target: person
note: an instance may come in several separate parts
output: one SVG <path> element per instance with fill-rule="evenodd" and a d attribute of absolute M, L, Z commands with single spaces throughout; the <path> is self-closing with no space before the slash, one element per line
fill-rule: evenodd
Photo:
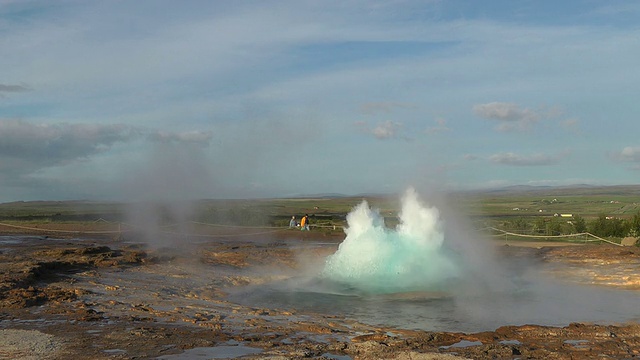
<path fill-rule="evenodd" d="M 301 230 L 305 230 L 309 231 L 309 221 L 308 214 L 305 214 L 301 221 Z"/>
<path fill-rule="evenodd" d="M 295 228 L 297 225 L 295 218 L 295 216 L 292 216 L 289 224 L 289 228 Z"/>

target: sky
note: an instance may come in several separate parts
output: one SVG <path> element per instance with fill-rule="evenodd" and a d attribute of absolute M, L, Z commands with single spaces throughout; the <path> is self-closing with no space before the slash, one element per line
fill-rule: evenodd
<path fill-rule="evenodd" d="M 606 185 L 637 184 L 640 173 L 640 67 L 640 1 L 453 0 L 227 1 L 149 1 L 0 0 L 0 202 L 27 200 L 121 200 L 168 198 L 247 198 L 326 194 L 399 193 L 409 186 L 447 190 L 486 189 L 513 185 L 556 186 L 579 184 Z"/>

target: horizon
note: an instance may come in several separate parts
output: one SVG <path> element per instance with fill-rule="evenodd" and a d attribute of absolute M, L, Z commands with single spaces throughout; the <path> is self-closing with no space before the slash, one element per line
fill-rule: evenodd
<path fill-rule="evenodd" d="M 602 191 L 623 188 L 633 188 L 640 191 L 640 184 L 595 185 L 586 184 L 556 185 L 510 185 L 502 187 L 470 189 L 456 190 L 447 191 L 439 195 L 451 195 L 473 193 L 494 195 L 497 193 L 528 194 L 546 190 L 562 190 L 567 191 L 588 189 L 592 191 Z M 218 201 L 246 201 L 279 200 L 293 200 L 297 199 L 304 200 L 318 199 L 363 198 L 371 197 L 372 198 L 399 197 L 403 194 L 400 192 L 378 193 L 370 193 L 345 194 L 335 193 L 299 194 L 277 197 L 235 198 L 205 198 L 177 199 L 174 201 L 181 202 Z M 50 202 L 71 203 L 75 202 L 124 204 L 131 203 L 151 203 L 155 202 L 162 203 L 168 200 L 164 198 L 153 199 L 113 200 L 106 200 L 86 198 L 80 198 L 76 199 L 66 199 L 58 200 L 44 199 L 0 201 L 0 205 L 15 203 L 34 203 L 41 202 L 45 203 Z"/>
<path fill-rule="evenodd" d="M 226 199 L 284 198 L 296 194 L 349 193 L 399 193 L 411 185 L 421 192 L 471 191 L 512 186 L 636 185 L 640 171 L 639 111 L 635 92 L 640 76 L 637 69 L 640 2 L 625 0 L 605 2 L 499 1 L 484 3 L 468 0 L 430 1 L 298 1 L 228 2 L 186 1 L 86 2 L 71 0 L 51 6 L 48 1 L 0 0 L 0 68 L 11 69 L 0 76 L 0 202 L 84 200 L 111 201 L 161 199 L 172 201 L 195 198 Z"/>

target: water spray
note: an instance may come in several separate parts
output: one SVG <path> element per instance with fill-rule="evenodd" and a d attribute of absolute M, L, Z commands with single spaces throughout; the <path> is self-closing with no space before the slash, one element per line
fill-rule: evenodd
<path fill-rule="evenodd" d="M 459 276 L 460 270 L 454 261 L 454 255 L 443 246 L 445 238 L 438 208 L 425 206 L 421 203 L 415 190 L 411 188 L 406 191 L 402 199 L 402 207 L 399 217 L 400 222 L 395 229 L 390 229 L 385 226 L 383 217 L 364 200 L 347 215 L 346 237 L 335 253 L 327 258 L 322 274 L 324 278 L 358 290 L 373 293 L 389 293 L 419 291 L 445 291 L 448 285 Z"/>

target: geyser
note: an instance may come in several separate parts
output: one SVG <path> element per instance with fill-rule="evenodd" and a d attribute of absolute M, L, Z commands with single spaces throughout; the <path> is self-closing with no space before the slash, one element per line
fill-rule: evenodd
<path fill-rule="evenodd" d="M 327 258 L 324 268 L 321 274 L 323 278 L 343 284 L 355 289 L 371 293 L 387 293 L 417 291 L 444 291 L 452 281 L 459 277 L 461 269 L 455 263 L 455 255 L 443 246 L 445 237 L 438 209 L 434 207 L 427 207 L 421 203 L 415 190 L 410 187 L 403 197 L 398 226 L 394 229 L 385 228 L 384 220 L 377 210 L 371 209 L 365 200 L 347 215 L 346 237 L 335 253 Z"/>

